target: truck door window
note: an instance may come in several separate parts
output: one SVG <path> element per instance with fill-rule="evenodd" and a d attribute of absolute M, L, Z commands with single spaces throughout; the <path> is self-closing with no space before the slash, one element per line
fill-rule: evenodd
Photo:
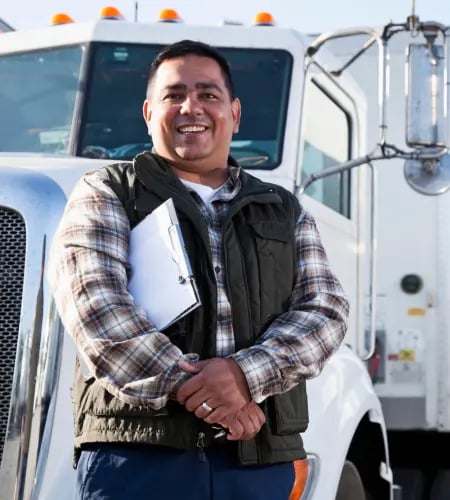
<path fill-rule="evenodd" d="M 77 154 L 82 156 L 119 159 L 130 159 L 136 154 L 152 146 L 142 115 L 142 104 L 145 97 L 149 66 L 161 46 L 155 45 L 96 43 L 91 46 L 92 55 L 80 134 L 80 141 Z M 241 49 L 219 48 L 230 64 L 238 95 L 243 105 L 243 116 L 239 133 L 234 136 L 231 153 L 245 168 L 271 169 L 280 164 L 287 108 L 292 61 L 292 57 L 285 51 L 269 49 Z"/>
<path fill-rule="evenodd" d="M 304 114 L 303 116 L 304 144 L 302 168 L 302 180 L 312 174 L 333 165 L 347 161 L 350 156 L 350 120 L 348 114 L 331 97 L 312 81 L 308 81 L 306 85 Z M 350 218 L 350 177 L 348 171 L 313 182 L 306 190 L 306 194 L 345 216 Z"/>
<path fill-rule="evenodd" d="M 281 50 L 228 49 L 223 51 L 230 63 L 236 87 L 236 92 L 242 104 L 242 118 L 239 132 L 234 138 L 231 148 L 231 153 L 245 168 L 272 169 L 281 163 L 282 150 L 288 101 L 292 62 L 292 58 L 289 53 Z"/>
<path fill-rule="evenodd" d="M 55 48 L 5 56 L 0 57 L 0 151 L 13 151 L 67 154 L 79 77 L 82 49 L 79 45 L 74 47 Z"/>

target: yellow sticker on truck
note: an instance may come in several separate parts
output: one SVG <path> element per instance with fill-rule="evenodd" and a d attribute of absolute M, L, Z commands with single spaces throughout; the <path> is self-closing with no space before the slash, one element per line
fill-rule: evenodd
<path fill-rule="evenodd" d="M 415 361 L 416 356 L 415 351 L 416 350 L 410 349 L 400 349 L 398 353 L 398 360 L 401 361 L 407 361 L 411 362 Z"/>
<path fill-rule="evenodd" d="M 419 308 L 415 307 L 417 308 L 408 308 L 408 310 L 407 312 L 409 316 L 425 316 L 426 314 L 426 309 L 424 308 Z"/>

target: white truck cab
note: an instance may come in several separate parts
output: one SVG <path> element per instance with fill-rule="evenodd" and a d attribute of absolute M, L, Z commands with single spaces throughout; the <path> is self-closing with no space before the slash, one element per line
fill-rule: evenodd
<path fill-rule="evenodd" d="M 37 500 L 72 499 L 75 477 L 71 464 L 73 434 L 70 397 L 75 347 L 58 320 L 45 278 L 49 244 L 75 181 L 87 170 L 114 162 L 131 160 L 135 154 L 152 146 L 141 112 L 150 62 L 162 46 L 183 39 L 201 40 L 217 47 L 230 63 L 243 111 L 240 130 L 233 140 L 231 153 L 247 170 L 264 179 L 279 184 L 299 195 L 302 179 L 358 157 L 365 152 L 367 113 L 364 95 L 352 79 L 344 76 L 338 80 L 320 66 L 334 59 L 323 50 L 310 65 L 305 60 L 309 40 L 297 31 L 270 26 L 192 26 L 179 23 L 135 23 L 112 19 L 80 24 L 72 23 L 35 30 L 10 33 L 0 36 L 0 233 L 2 252 L 0 263 L 0 372 L 2 376 L 0 396 L 0 500 Z M 345 345 L 329 360 L 321 375 L 307 383 L 311 424 L 304 435 L 309 467 L 301 500 L 335 500 L 392 499 L 394 494 L 383 413 L 364 361 L 368 353 L 365 329 L 365 297 L 367 290 L 367 246 L 369 169 L 365 167 L 339 172 L 309 185 L 301 201 L 317 220 L 330 261 L 351 300 L 351 313 Z"/>

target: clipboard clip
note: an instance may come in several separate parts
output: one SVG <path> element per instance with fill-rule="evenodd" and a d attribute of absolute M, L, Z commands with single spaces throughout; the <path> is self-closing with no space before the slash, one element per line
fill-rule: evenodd
<path fill-rule="evenodd" d="M 172 259 L 176 264 L 178 268 L 179 275 L 178 279 L 180 284 L 182 284 L 193 279 L 193 274 L 185 248 L 179 243 L 183 240 L 180 228 L 177 224 L 171 224 L 168 228 L 169 235 L 172 249 Z"/>

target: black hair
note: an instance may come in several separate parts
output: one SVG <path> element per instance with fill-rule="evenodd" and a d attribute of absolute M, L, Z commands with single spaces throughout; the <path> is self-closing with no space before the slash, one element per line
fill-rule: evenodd
<path fill-rule="evenodd" d="M 228 61 L 221 55 L 217 49 L 203 42 L 188 40 L 182 40 L 165 47 L 157 54 L 150 67 L 147 89 L 147 97 L 150 97 L 152 84 L 156 73 L 160 65 L 165 61 L 190 55 L 194 55 L 209 58 L 217 62 L 221 70 L 226 87 L 229 92 L 231 99 L 234 100 L 236 96 L 230 68 Z"/>

